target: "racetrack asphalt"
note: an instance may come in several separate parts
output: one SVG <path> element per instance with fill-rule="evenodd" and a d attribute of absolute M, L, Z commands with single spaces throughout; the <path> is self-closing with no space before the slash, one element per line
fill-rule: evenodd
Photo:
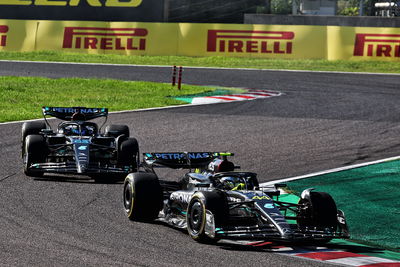
<path fill-rule="evenodd" d="M 127 124 L 139 141 L 142 152 L 195 151 L 228 151 L 235 152 L 234 162 L 241 165 L 242 169 L 257 172 L 261 182 L 399 155 L 400 75 L 389 75 L 235 70 L 185 68 L 182 82 L 190 84 L 230 86 L 281 91 L 285 95 L 268 99 L 200 106 L 192 106 L 160 110 L 110 114 L 108 123 Z M 125 217 L 122 207 L 122 184 L 96 184 L 87 179 L 32 179 L 23 175 L 20 154 L 20 123 L 0 125 L 0 200 L 2 204 L 0 212 L 0 265 L 11 266 L 91 266 L 95 265 L 132 266 L 230 266 L 234 265 L 255 266 L 259 265 L 292 266 L 326 266 L 327 264 L 239 247 L 214 246 L 199 244 L 191 240 L 187 234 L 163 225 L 131 222 Z M 0 62 L 0 75 L 58 77 L 92 77 L 170 82 L 170 68 L 122 66 L 111 66 Z M 166 178 L 172 179 L 173 172 L 166 172 Z"/>

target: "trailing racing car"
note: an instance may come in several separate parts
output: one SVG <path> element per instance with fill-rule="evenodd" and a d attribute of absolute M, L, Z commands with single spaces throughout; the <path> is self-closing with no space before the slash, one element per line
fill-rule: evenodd
<path fill-rule="evenodd" d="M 281 191 L 287 185 L 279 184 L 264 188 L 260 187 L 256 173 L 235 171 L 238 167 L 226 158 L 234 154 L 229 153 L 193 152 L 191 153 L 146 153 L 142 164 L 144 171 L 129 174 L 124 181 L 123 197 L 125 213 L 130 220 L 147 221 L 160 220 L 178 228 L 185 229 L 194 240 L 201 242 L 214 242 L 220 239 L 265 240 L 296 242 L 326 243 L 335 238 L 348 238 L 349 234 L 344 214 L 341 210 L 337 209 L 335 202 L 328 193 L 314 191 L 310 189 L 304 190 L 300 197 L 295 197 L 296 202 L 282 200 Z M 156 167 L 180 168 L 191 169 L 178 181 L 168 181 L 160 180 L 155 171 Z"/>
<path fill-rule="evenodd" d="M 74 174 L 87 175 L 99 180 L 112 176 L 123 178 L 128 174 L 137 170 L 139 159 L 139 148 L 137 140 L 129 136 L 129 128 L 125 125 L 107 125 L 102 133 L 102 129 L 108 119 L 108 108 L 62 107 L 42 107 L 44 121 L 26 121 L 22 126 L 22 155 L 24 167 L 24 172 L 27 176 L 40 177 L 45 173 Z M 46 118 L 52 116 L 62 120 L 54 131 Z M 104 118 L 104 123 L 100 126 L 90 121 L 96 118 Z"/>

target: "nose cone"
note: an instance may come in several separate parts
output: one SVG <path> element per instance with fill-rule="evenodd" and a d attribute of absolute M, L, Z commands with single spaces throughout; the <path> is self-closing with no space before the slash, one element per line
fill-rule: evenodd
<path fill-rule="evenodd" d="M 79 173 L 85 173 L 88 168 L 89 160 L 89 148 L 90 144 L 88 139 L 76 139 L 78 140 L 74 140 L 74 145 L 76 164 L 78 174 Z"/>

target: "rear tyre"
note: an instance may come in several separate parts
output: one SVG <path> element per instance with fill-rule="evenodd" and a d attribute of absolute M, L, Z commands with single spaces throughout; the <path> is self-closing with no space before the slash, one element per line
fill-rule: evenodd
<path fill-rule="evenodd" d="M 203 243 L 214 243 L 219 240 L 216 238 L 212 238 L 206 234 L 206 210 L 210 211 L 214 215 L 215 227 L 223 225 L 228 215 L 228 206 L 227 201 L 225 196 L 222 192 L 216 191 L 205 191 L 203 192 L 196 192 L 192 197 L 189 203 L 187 210 L 187 229 L 189 234 L 191 238 L 198 242 Z"/>
<path fill-rule="evenodd" d="M 120 143 L 118 149 L 118 158 L 117 160 L 119 165 L 126 166 L 131 166 L 133 172 L 137 171 L 137 160 L 139 156 L 139 146 L 137 140 L 134 138 L 127 138 Z"/>
<path fill-rule="evenodd" d="M 110 137 L 114 137 L 115 138 L 121 135 L 125 135 L 126 139 L 130 135 L 129 128 L 127 125 L 107 125 L 105 129 L 105 135 Z"/>
<path fill-rule="evenodd" d="M 130 220 L 139 221 L 152 221 L 156 219 L 162 207 L 162 190 L 157 176 L 149 173 L 131 173 L 124 179 L 123 202 L 126 215 Z"/>
<path fill-rule="evenodd" d="M 24 151 L 23 155 L 24 165 L 24 172 L 27 176 L 36 177 L 43 177 L 43 172 L 37 171 L 32 171 L 31 165 L 37 163 L 41 163 L 45 162 L 47 153 L 47 145 L 45 139 L 42 135 L 33 134 L 26 137 Z"/>

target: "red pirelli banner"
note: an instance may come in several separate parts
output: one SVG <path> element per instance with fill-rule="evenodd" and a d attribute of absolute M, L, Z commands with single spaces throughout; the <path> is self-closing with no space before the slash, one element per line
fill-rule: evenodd
<path fill-rule="evenodd" d="M 146 23 L 124 22 L 93 22 L 71 21 L 38 21 L 0 20 L 0 51 L 61 51 L 100 54 L 151 55 L 212 56 L 266 58 L 299 59 L 360 60 L 400 60 L 400 28 L 376 28 L 324 26 L 270 25 L 201 24 L 179 23 Z"/>

